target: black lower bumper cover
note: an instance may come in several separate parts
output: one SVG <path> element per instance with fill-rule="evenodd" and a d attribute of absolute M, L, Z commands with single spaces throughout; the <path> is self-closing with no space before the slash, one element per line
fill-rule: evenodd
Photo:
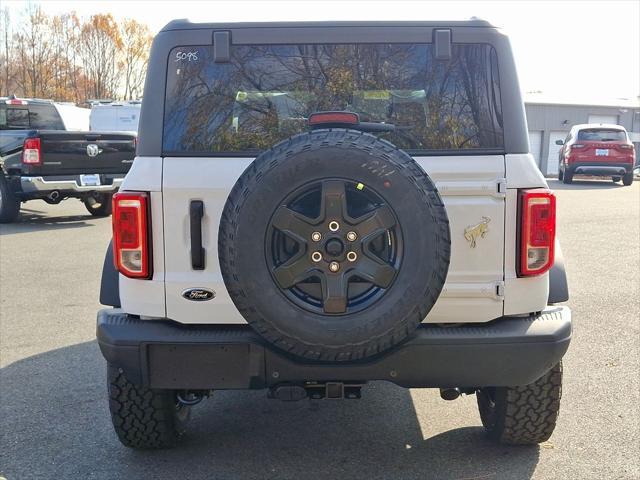
<path fill-rule="evenodd" d="M 593 162 L 574 162 L 569 165 L 569 169 L 577 175 L 591 175 L 614 176 L 632 172 L 633 168 L 633 163 L 617 163 L 599 162 L 595 161 Z"/>
<path fill-rule="evenodd" d="M 536 316 L 504 318 L 485 324 L 443 328 L 439 326 L 422 324 L 409 341 L 377 358 L 364 362 L 340 364 L 325 364 L 300 361 L 270 347 L 246 325 L 184 325 L 169 321 L 142 320 L 124 313 L 119 309 L 104 309 L 97 314 L 97 336 L 100 348 L 107 361 L 122 369 L 132 382 L 158 389 L 260 389 L 284 383 L 321 382 L 364 382 L 374 380 L 386 380 L 405 387 L 469 387 L 525 385 L 535 381 L 560 360 L 569 346 L 571 335 L 571 311 L 566 307 L 550 307 Z"/>

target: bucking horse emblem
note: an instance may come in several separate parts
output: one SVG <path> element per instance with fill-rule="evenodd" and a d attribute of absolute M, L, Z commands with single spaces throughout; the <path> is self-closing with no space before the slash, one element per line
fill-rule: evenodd
<path fill-rule="evenodd" d="M 464 236 L 467 241 L 470 242 L 470 247 L 475 249 L 476 245 L 477 238 L 485 238 L 485 237 L 489 231 L 488 226 L 491 220 L 490 218 L 483 216 L 483 220 L 477 224 L 467 227 L 464 231 Z"/>

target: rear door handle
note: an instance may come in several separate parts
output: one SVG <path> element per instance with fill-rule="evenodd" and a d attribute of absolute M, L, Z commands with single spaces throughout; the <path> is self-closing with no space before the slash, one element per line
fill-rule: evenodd
<path fill-rule="evenodd" d="M 205 250 L 202 245 L 202 220 L 204 213 L 204 206 L 203 201 L 197 200 L 190 201 L 190 208 L 189 212 L 190 218 L 191 259 L 192 267 L 195 270 L 203 270 L 205 267 Z"/>

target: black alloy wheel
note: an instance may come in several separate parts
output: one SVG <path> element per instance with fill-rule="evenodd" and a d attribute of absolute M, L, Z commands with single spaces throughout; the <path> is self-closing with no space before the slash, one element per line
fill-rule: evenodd
<path fill-rule="evenodd" d="M 403 245 L 401 229 L 395 213 L 379 194 L 353 180 L 341 179 L 325 179 L 302 187 L 291 193 L 273 215 L 267 233 L 265 250 L 269 267 L 276 284 L 293 303 L 312 312 L 336 315 L 353 313 L 369 307 L 380 298 L 393 283 L 402 260 Z"/>

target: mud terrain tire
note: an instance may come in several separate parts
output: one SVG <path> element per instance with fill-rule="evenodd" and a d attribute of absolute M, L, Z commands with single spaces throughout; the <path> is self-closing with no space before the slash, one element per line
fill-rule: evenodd
<path fill-rule="evenodd" d="M 531 384 L 517 387 L 503 387 L 482 389 L 477 392 L 477 401 L 482 422 L 489 436 L 499 443 L 511 445 L 529 445 L 541 443 L 549 439 L 555 428 L 560 406 L 562 375 L 562 366 L 560 362 L 543 376 Z"/>
<path fill-rule="evenodd" d="M 129 381 L 120 369 L 112 365 L 108 365 L 108 383 L 109 405 L 113 426 L 120 441 L 125 446 L 136 449 L 157 449 L 171 447 L 178 441 L 185 431 L 185 426 L 190 414 L 190 407 L 184 406 L 178 406 L 175 393 L 171 390 L 155 390 L 135 385 Z"/>

